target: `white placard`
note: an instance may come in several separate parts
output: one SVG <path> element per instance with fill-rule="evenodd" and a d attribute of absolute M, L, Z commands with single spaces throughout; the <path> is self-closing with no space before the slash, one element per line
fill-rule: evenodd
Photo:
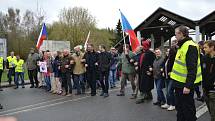
<path fill-rule="evenodd" d="M 47 63 L 45 62 L 39 62 L 40 69 L 40 73 L 41 72 L 47 73 Z"/>

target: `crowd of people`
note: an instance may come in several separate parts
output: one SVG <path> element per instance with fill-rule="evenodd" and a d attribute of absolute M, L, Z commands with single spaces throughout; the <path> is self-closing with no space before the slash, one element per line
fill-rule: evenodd
<path fill-rule="evenodd" d="M 112 46 L 109 52 L 104 45 L 100 45 L 98 51 L 95 51 L 93 44 L 88 44 L 85 52 L 81 45 L 76 46 L 73 52 L 66 50 L 54 52 L 47 51 L 43 51 L 36 53 L 34 49 L 31 49 L 26 61 L 26 65 L 31 86 L 29 88 L 36 88 L 45 87 L 46 91 L 56 94 L 67 96 L 71 96 L 74 89 L 76 89 L 76 95 L 85 94 L 86 88 L 90 87 L 91 91 L 91 96 L 96 96 L 97 92 L 97 88 L 101 88 L 100 96 L 107 97 L 109 96 L 109 87 L 112 88 L 116 87 L 117 80 L 120 80 L 120 90 L 117 96 L 125 96 L 127 81 L 130 81 L 132 92 L 131 99 L 136 99 L 136 104 L 144 103 L 145 100 L 153 100 L 152 89 L 156 86 L 157 99 L 153 104 L 169 111 L 177 110 L 177 121 L 196 121 L 196 110 L 194 100 L 194 92 L 196 92 L 197 100 L 206 102 L 211 116 L 211 120 L 215 121 L 215 74 L 214 76 L 215 70 L 215 42 L 211 40 L 206 41 L 202 41 L 197 44 L 189 37 L 188 29 L 184 26 L 181 26 L 175 29 L 176 40 L 172 42 L 172 46 L 164 51 L 158 48 L 154 49 L 151 49 L 150 41 L 146 40 L 142 41 L 140 46 L 135 51 L 131 51 L 129 45 L 123 45 L 123 51 L 121 54 Z M 15 75 L 15 89 L 19 88 L 20 84 L 24 89 L 24 60 L 18 55 L 15 56 L 13 51 L 11 55 L 7 57 L 6 64 L 1 56 L 0 61 L 0 76 L 1 76 L 5 66 L 8 70 L 8 81 L 10 85 L 12 81 L 12 75 Z M 199 88 L 201 85 L 203 89 L 202 94 Z M 21 81 L 21 85 L 19 82 L 19 76 Z"/>
<path fill-rule="evenodd" d="M 19 55 L 14 56 L 14 52 L 10 52 L 10 56 L 8 56 L 5 62 L 2 56 L 0 62 L 3 65 L 0 65 L 1 75 L 5 67 L 8 69 L 7 73 L 9 85 L 11 85 L 13 79 L 12 78 L 14 75 L 14 82 L 15 86 L 14 89 L 18 89 L 20 85 L 25 89 L 24 75 L 25 70 L 27 70 L 28 75 L 30 82 L 30 88 L 38 88 L 45 87 L 46 91 L 61 95 L 71 96 L 73 89 L 77 89 L 76 95 L 85 94 L 86 87 L 91 87 L 91 95 L 94 96 L 96 95 L 96 89 L 100 87 L 102 90 L 102 95 L 105 97 L 109 96 L 108 92 L 110 84 L 111 89 L 112 88 L 116 87 L 117 75 L 117 65 L 119 57 L 116 49 L 112 47 L 109 52 L 104 45 L 99 45 L 99 51 L 95 51 L 92 44 L 88 44 L 86 53 L 84 53 L 81 45 L 76 46 L 72 52 L 66 49 L 62 51 L 52 52 L 48 50 L 37 53 L 35 51 L 32 47 L 28 56 L 25 63 L 23 59 L 21 59 Z M 0 90 L 3 91 L 3 90 L 0 85 Z M 100 80 L 105 80 L 104 82 Z M 21 80 L 21 83 L 18 81 Z"/>

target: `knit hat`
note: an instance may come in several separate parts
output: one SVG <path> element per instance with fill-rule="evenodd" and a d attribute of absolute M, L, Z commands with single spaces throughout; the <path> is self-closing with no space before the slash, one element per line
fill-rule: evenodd
<path fill-rule="evenodd" d="M 150 47 L 151 46 L 150 41 L 146 40 L 144 41 L 142 41 L 142 46 L 144 50 L 148 50 Z"/>

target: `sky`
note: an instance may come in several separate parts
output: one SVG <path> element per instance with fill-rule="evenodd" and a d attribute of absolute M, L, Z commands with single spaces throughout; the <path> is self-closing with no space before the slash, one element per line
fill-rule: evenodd
<path fill-rule="evenodd" d="M 157 9 L 161 7 L 168 10 L 192 20 L 198 20 L 215 10 L 215 0 L 0 0 L 0 11 L 5 12 L 6 14 L 8 7 L 18 8 L 21 10 L 21 14 L 23 14 L 25 10 L 29 9 L 30 10 L 36 12 L 37 10 L 37 2 L 39 7 L 39 9 L 43 11 L 46 15 L 45 22 L 50 24 L 55 21 L 58 21 L 58 16 L 61 10 L 64 8 L 82 7 L 88 9 L 89 13 L 95 17 L 97 22 L 97 27 L 100 28 L 112 28 L 112 29 L 116 28 L 117 23 L 120 18 L 119 8 L 126 17 L 133 28 L 137 27 L 138 25 L 148 17 Z"/>

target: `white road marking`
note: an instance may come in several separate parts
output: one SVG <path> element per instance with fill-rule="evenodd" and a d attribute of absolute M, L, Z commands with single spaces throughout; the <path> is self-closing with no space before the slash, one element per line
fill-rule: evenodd
<path fill-rule="evenodd" d="M 43 108 L 54 106 L 61 104 L 68 103 L 66 102 L 70 102 L 74 101 L 72 102 L 78 101 L 82 99 L 84 99 L 92 96 L 85 96 L 85 97 L 74 99 L 69 100 L 61 102 L 50 104 L 46 105 L 33 108 L 27 109 L 22 110 L 9 113 L 1 115 L 0 116 L 7 116 L 16 114 L 30 111 Z"/>
<path fill-rule="evenodd" d="M 204 104 L 200 106 L 197 108 L 196 117 L 199 118 L 208 111 L 208 109 L 205 103 Z"/>
<path fill-rule="evenodd" d="M 1 115 L 0 116 L 7 116 L 16 114 L 30 111 L 43 108 L 50 107 L 66 103 L 71 102 L 77 102 L 77 101 L 91 97 L 92 96 L 87 96 L 83 97 L 74 99 L 72 99 L 60 102 L 55 103 L 42 106 L 30 108 L 28 109 L 18 110 L 17 112 L 17 109 L 14 109 L 14 112 L 11 112 L 11 110 L 9 111 L 10 110 L 6 111 L 0 112 Z M 118 90 L 118 88 L 116 89 L 110 90 L 110 92 Z M 28 105 L 30 106 L 24 106 L 27 107 L 32 107 L 32 105 Z M 53 100 L 49 102 L 55 102 Z M 39 104 L 35 104 L 33 105 L 37 105 Z M 5 113 L 7 114 L 3 114 L 3 112 Z M 7 113 L 8 112 L 10 113 Z"/>
<path fill-rule="evenodd" d="M 59 101 L 67 98 L 65 97 L 61 98 L 60 98 L 47 101 L 35 104 L 24 106 L 17 108 L 12 109 L 0 112 L 0 114 L 1 114 L 13 111 L 21 110 L 27 108 L 33 107 L 39 105 L 52 102 Z"/>
<path fill-rule="evenodd" d="M 65 99 L 66 99 L 66 97 L 52 100 L 48 101 L 35 104 L 22 107 L 9 110 L 8 110 L 1 112 L 0 113 L 1 115 L 0 116 L 8 116 L 21 113 L 35 110 L 43 108 L 50 107 L 66 103 L 71 102 L 76 102 L 81 100 L 84 99 L 91 97 L 92 96 L 87 96 L 83 97 L 74 99 L 67 100 L 62 102 L 59 102 L 51 104 L 41 106 L 37 107 L 33 107 L 35 106 L 51 102 L 59 101 Z M 201 117 L 204 114 L 208 111 L 206 104 L 205 103 L 203 104 L 196 109 L 197 110 L 196 115 L 197 118 Z M 118 88 L 110 90 L 110 92 L 112 92 L 120 89 Z M 25 108 L 29 108 L 30 109 L 25 109 Z M 129 87 L 131 86 L 127 86 L 127 88 Z M 2 114 L 5 113 L 7 114 Z M 34 108 L 31 108 L 32 107 Z"/>

